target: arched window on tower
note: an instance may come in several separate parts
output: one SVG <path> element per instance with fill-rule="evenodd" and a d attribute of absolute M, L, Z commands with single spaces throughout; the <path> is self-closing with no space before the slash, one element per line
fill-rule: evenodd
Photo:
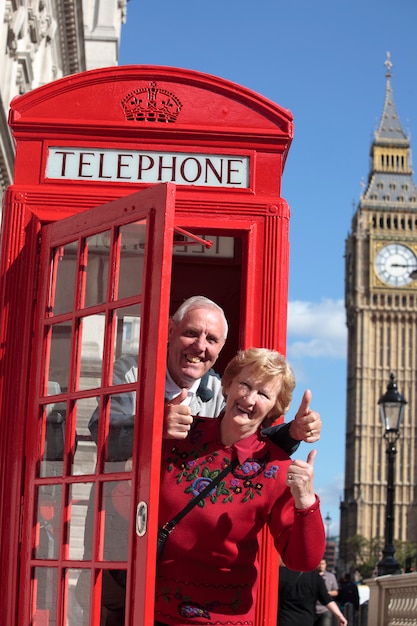
<path fill-rule="evenodd" d="M 414 336 L 413 338 L 414 328 L 414 324 L 413 324 L 408 327 L 409 337 L 409 339 L 407 343 L 408 351 L 408 363 L 411 365 L 413 362 L 413 354 L 414 356 L 413 347 L 413 342 Z"/>
<path fill-rule="evenodd" d="M 383 330 L 383 326 L 381 325 L 379 329 L 379 336 L 380 334 L 379 341 L 379 366 L 383 368 L 384 362 L 383 355 L 384 341 Z"/>
<path fill-rule="evenodd" d="M 406 333 L 404 324 L 402 324 L 401 331 L 401 363 L 402 367 L 406 367 L 406 353 L 405 355 L 406 347 Z"/>

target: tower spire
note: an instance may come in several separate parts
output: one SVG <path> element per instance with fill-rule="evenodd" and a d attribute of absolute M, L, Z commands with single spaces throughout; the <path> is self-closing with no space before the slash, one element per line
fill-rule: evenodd
<path fill-rule="evenodd" d="M 386 54 L 387 56 L 384 64 L 387 70 L 386 73 L 386 78 L 391 77 L 391 73 L 390 71 L 393 64 L 392 63 L 390 59 L 390 53 L 388 50 Z"/>
<path fill-rule="evenodd" d="M 383 111 L 378 129 L 375 134 L 375 141 L 389 141 L 390 143 L 407 142 L 408 144 L 408 139 L 402 128 L 396 108 L 393 95 L 391 83 L 391 69 L 393 66 L 391 59 L 390 52 L 387 52 L 384 64 L 386 68 L 386 86 L 385 99 Z"/>
<path fill-rule="evenodd" d="M 384 63 L 386 70 L 385 74 L 386 80 L 385 101 L 379 127 L 375 132 L 370 151 L 371 159 L 371 168 L 369 173 L 367 186 L 361 198 L 361 208 L 380 210 L 394 209 L 402 209 L 406 206 L 415 211 L 417 207 L 417 188 L 412 177 L 411 150 L 410 139 L 403 131 L 395 105 L 391 83 L 391 76 L 392 65 L 390 53 L 388 52 Z"/>

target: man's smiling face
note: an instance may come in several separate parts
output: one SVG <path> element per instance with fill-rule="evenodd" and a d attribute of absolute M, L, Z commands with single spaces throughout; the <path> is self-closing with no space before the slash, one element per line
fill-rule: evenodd
<path fill-rule="evenodd" d="M 209 308 L 195 308 L 188 311 L 180 322 L 176 323 L 171 319 L 169 323 L 168 371 L 178 386 L 189 389 L 196 380 L 200 378 L 214 365 L 225 342 L 225 327 L 223 317 L 219 311 Z"/>

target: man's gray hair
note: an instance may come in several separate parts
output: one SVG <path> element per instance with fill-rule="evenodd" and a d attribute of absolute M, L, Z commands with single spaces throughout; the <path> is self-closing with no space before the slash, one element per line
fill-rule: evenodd
<path fill-rule="evenodd" d="M 197 296 L 193 296 L 185 300 L 178 308 L 171 318 L 175 324 L 179 323 L 189 311 L 196 309 L 204 309 L 215 310 L 219 312 L 223 318 L 225 331 L 223 339 L 226 340 L 228 332 L 228 323 L 223 309 L 217 304 L 215 302 L 204 296 L 199 295 Z"/>

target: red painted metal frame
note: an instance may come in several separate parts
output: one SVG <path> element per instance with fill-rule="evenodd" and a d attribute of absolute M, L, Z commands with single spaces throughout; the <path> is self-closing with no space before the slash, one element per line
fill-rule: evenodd
<path fill-rule="evenodd" d="M 169 184 L 155 187 L 90 211 L 86 214 L 75 216 L 43 228 L 41 266 L 48 269 L 51 250 L 77 238 L 86 237 L 113 225 L 119 225 L 147 217 L 149 231 L 147 245 L 142 307 L 142 332 L 138 382 L 130 386 L 137 391 L 139 420 L 135 441 L 134 458 L 139 459 L 137 471 L 132 474 L 134 502 L 147 501 L 149 509 L 148 533 L 142 538 L 130 537 L 132 559 L 130 568 L 133 573 L 134 601 L 130 606 L 133 623 L 144 623 L 144 615 L 152 613 L 155 569 L 155 559 L 143 558 L 148 552 L 155 555 L 158 506 L 158 491 L 152 487 L 159 484 L 159 476 L 165 373 L 165 356 L 158 347 L 166 344 L 169 294 L 170 286 L 169 280 L 172 251 L 173 225 L 175 202 L 175 187 Z M 29 444 L 27 451 L 27 468 L 25 483 L 28 487 L 23 512 L 25 523 L 23 530 L 22 553 L 26 555 L 21 572 L 20 624 L 31 623 L 27 612 L 30 605 L 30 567 L 36 564 L 31 558 L 33 542 L 34 491 L 29 485 L 49 483 L 44 479 L 35 479 L 34 472 L 37 465 L 37 450 Z M 39 413 L 39 405 L 47 400 L 41 391 L 42 357 L 47 346 L 45 328 L 50 318 L 46 317 L 49 280 L 46 270 L 39 301 L 38 319 L 35 337 L 36 373 L 32 380 L 30 405 L 32 414 Z M 91 390 L 76 392 L 77 386 L 75 379 L 63 398 L 73 403 L 76 399 L 91 395 Z M 64 555 L 56 564 L 59 572 L 58 581 L 66 568 L 78 567 L 83 564 Z M 84 475 L 73 476 L 68 467 L 61 482 L 67 490 L 70 485 L 90 479 Z M 107 337 L 107 369 L 112 360 L 113 338 Z M 29 426 L 28 443 L 36 441 L 36 419 Z M 61 542 L 65 541 L 65 528 L 69 520 L 64 517 L 61 524 Z M 112 378 L 104 366 L 103 380 Z M 58 620 L 64 620 L 60 603 L 58 609 Z M 111 474 L 106 474 L 106 481 L 112 478 Z M 57 483 L 56 476 L 48 482 Z M 132 506 L 132 517 L 137 507 Z M 136 526 L 132 519 L 132 530 Z M 64 595 L 58 594 L 59 601 Z M 69 370 L 77 371 L 78 367 Z"/>
<path fill-rule="evenodd" d="M 281 177 L 293 134 L 292 116 L 290 112 L 246 88 L 213 76 L 176 68 L 145 66 L 130 66 L 96 70 L 64 78 L 16 99 L 11 105 L 10 124 L 16 143 L 15 181 L 5 195 L 0 266 L 1 273 L 0 302 L 2 313 L 0 352 L 0 561 L 10 565 L 0 571 L 0 613 L 8 626 L 28 626 L 18 615 L 18 608 L 27 591 L 18 585 L 20 563 L 24 571 L 31 557 L 26 538 L 30 499 L 26 482 L 25 451 L 31 448 L 28 390 L 36 355 L 32 353 L 33 314 L 41 304 L 34 299 L 38 277 L 47 267 L 38 265 L 39 234 L 44 224 L 79 214 L 81 225 L 85 211 L 151 186 L 139 183 L 46 180 L 44 173 L 49 147 L 57 145 L 101 149 L 147 150 L 246 156 L 250 159 L 249 188 L 229 189 L 215 187 L 177 186 L 174 226 L 199 234 L 207 231 L 238 236 L 244 241 L 240 311 L 240 346 L 263 345 L 285 352 L 289 254 L 289 207 L 281 197 Z M 176 95 L 184 105 L 175 123 L 137 122 L 122 117 L 120 104 L 125 95 L 153 81 Z M 258 626 L 276 626 L 277 558 L 267 535 L 261 543 L 262 566 L 257 621 Z M 137 541 L 142 557 L 136 551 L 131 560 L 137 571 L 130 593 L 132 612 L 128 622 L 137 614 L 136 598 L 143 598 L 147 623 L 152 624 L 152 584 L 154 568 L 154 558 L 143 559 L 143 542 Z M 155 484 L 160 470 L 150 466 L 138 475 L 137 498 Z M 168 291 L 152 295 L 152 306 L 159 307 L 159 324 L 168 312 Z M 147 280 L 169 282 L 169 268 L 148 268 Z M 158 424 L 144 423 L 142 435 L 160 443 Z M 159 379 L 149 399 L 150 406 L 160 400 L 164 383 Z M 155 355 L 148 354 L 152 368 L 156 368 Z M 139 396 L 147 390 L 138 382 Z M 150 539 L 148 550 L 155 550 Z M 148 369 L 142 364 L 145 378 Z"/>

